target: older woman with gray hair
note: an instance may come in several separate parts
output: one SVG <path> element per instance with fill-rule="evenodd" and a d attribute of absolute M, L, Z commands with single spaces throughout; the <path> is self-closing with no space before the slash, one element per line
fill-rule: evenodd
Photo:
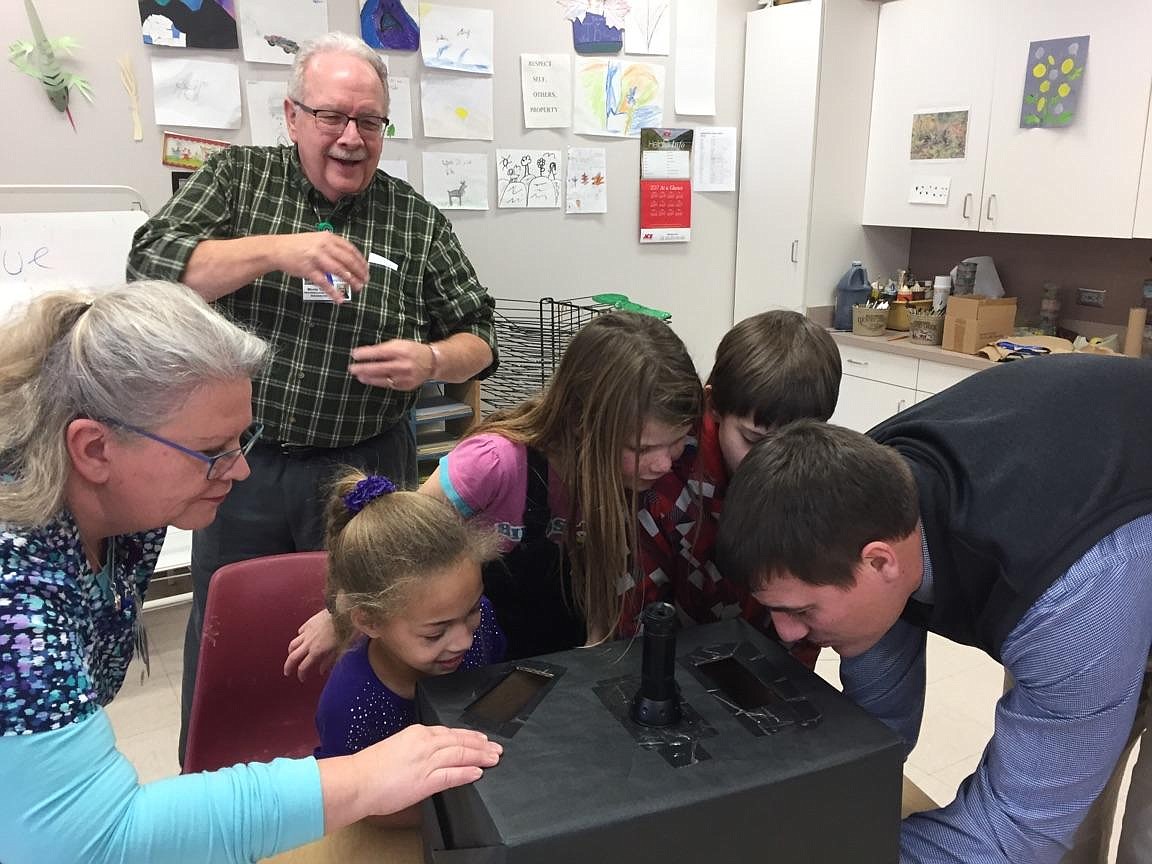
<path fill-rule="evenodd" d="M 116 696 L 138 641 L 140 607 L 168 524 L 192 530 L 208 525 L 234 483 L 249 476 L 245 454 L 261 430 L 251 424 L 251 378 L 265 367 L 267 344 L 225 320 L 189 289 L 170 283 L 140 283 L 95 294 L 51 293 L 34 300 L 23 316 L 0 326 L 0 776 L 4 777 L 5 803 L 0 809 L 0 859 L 9 864 L 54 861 L 251 861 L 299 845 L 366 816 L 398 811 L 435 792 L 476 779 L 498 760 L 500 748 L 476 732 L 415 727 L 353 756 L 322 761 L 282 759 L 139 785 L 134 769 L 117 749 L 104 706 Z"/>

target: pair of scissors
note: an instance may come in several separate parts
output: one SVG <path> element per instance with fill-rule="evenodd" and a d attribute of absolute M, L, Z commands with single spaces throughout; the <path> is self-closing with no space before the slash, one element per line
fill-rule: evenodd
<path fill-rule="evenodd" d="M 1008 355 L 1004 359 L 1015 359 L 1021 357 L 1046 355 L 1051 353 L 1049 348 L 1042 346 L 1014 342 L 1010 340 L 998 340 L 993 344 L 998 348 L 1008 351 Z"/>

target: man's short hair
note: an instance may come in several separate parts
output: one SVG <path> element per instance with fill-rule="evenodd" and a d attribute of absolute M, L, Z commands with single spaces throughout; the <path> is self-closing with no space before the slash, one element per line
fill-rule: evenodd
<path fill-rule="evenodd" d="M 841 378 L 841 360 L 837 345 L 827 331 L 802 314 L 784 310 L 775 310 L 756 315 L 739 322 L 721 340 L 710 377 L 712 408 L 722 416 L 752 417 L 757 426 L 774 427 L 799 419 L 827 420 L 835 410 Z"/>
<path fill-rule="evenodd" d="M 790 576 L 811 584 L 851 587 L 863 547 L 872 542 L 904 539 L 915 529 L 919 515 L 917 487 L 910 469 L 898 452 L 854 431 L 813 420 L 801 420 L 774 431 L 753 447 L 738 468 L 726 495 L 717 548 L 717 561 L 724 575 L 754 590 L 777 576 Z"/>
<path fill-rule="evenodd" d="M 305 82 L 308 63 L 316 56 L 323 54 L 347 54 L 361 59 L 371 67 L 381 82 L 383 88 L 385 111 L 387 113 L 389 101 L 388 70 L 381 56 L 358 37 L 339 31 L 332 31 L 305 42 L 296 53 L 290 75 L 287 91 L 288 98 L 300 101 L 305 99 Z"/>

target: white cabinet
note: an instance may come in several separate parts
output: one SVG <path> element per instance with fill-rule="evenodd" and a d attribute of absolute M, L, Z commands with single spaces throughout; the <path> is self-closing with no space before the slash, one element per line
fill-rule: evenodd
<path fill-rule="evenodd" d="M 1144 158 L 1142 164 L 1133 232 L 1133 237 L 1144 238 L 1152 238 L 1152 123 L 1148 123 L 1146 131 L 1144 145 Z M 1152 115 L 1152 104 L 1150 104 L 1150 115 Z"/>
<path fill-rule="evenodd" d="M 855 258 L 879 272 L 893 271 L 907 262 L 908 233 L 862 228 L 859 216 L 863 200 L 869 106 L 878 6 L 868 0 L 810 0 L 748 12 L 742 126 L 734 321 L 773 307 L 804 311 L 811 306 L 832 304 L 837 280 Z"/>
<path fill-rule="evenodd" d="M 1147 33 L 1152 31 L 1152 3 L 1110 2 L 1086 3 L 1081 0 L 1017 0 L 1009 3 L 986 0 L 895 0 L 884 5 L 880 17 L 868 174 L 863 220 L 868 224 L 958 228 L 1020 233 L 1123 237 L 1132 236 L 1152 78 L 1152 52 L 1147 51 Z M 1031 42 L 1089 35 L 1088 59 L 1073 124 L 1062 128 L 1021 128 L 1021 110 Z M 939 161 L 909 159 L 912 113 L 969 108 L 969 130 L 966 159 Z M 905 204 L 912 181 L 924 177 L 951 177 L 949 205 Z M 918 46 L 934 46 L 931 52 L 913 51 Z"/>
<path fill-rule="evenodd" d="M 830 419 L 832 423 L 865 432 L 889 417 L 982 370 L 974 368 L 895 354 L 839 343 L 843 373 L 836 410 Z"/>

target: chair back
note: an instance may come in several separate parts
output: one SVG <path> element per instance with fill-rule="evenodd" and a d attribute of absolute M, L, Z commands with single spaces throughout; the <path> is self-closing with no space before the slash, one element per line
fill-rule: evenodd
<path fill-rule="evenodd" d="M 322 608 L 327 565 L 327 552 L 304 552 L 261 557 L 223 566 L 214 573 L 208 593 L 183 773 L 217 769 L 243 762 L 264 762 L 280 756 L 297 757 L 310 755 L 318 742 L 314 717 L 326 676 L 313 672 L 304 683 L 282 674 L 288 647 L 302 623 Z"/>

